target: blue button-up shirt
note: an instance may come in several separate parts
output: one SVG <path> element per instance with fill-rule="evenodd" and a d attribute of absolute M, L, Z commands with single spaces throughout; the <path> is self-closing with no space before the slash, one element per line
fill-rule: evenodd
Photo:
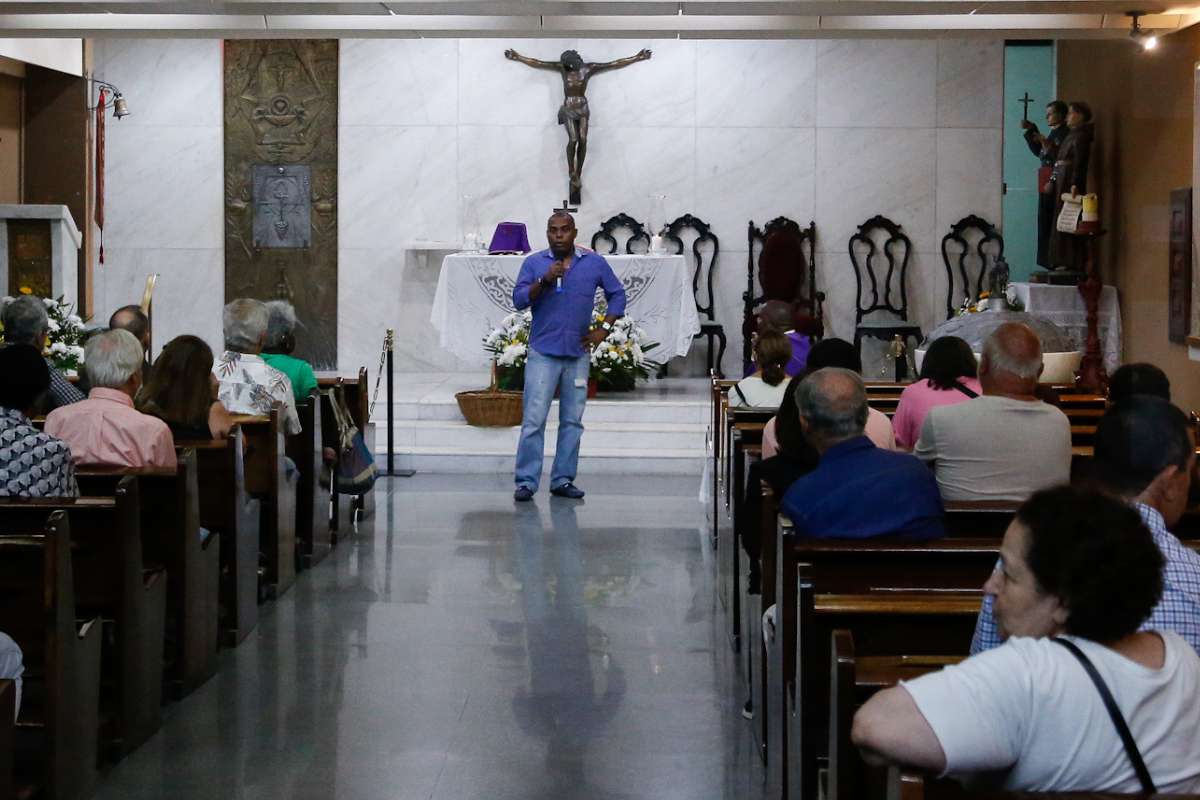
<path fill-rule="evenodd" d="M 544 288 L 536 300 L 531 301 L 530 290 L 549 270 L 557 259 L 546 249 L 529 255 L 522 264 L 513 293 L 513 304 L 519 311 L 532 306 L 533 316 L 530 334 L 530 347 L 543 355 L 573 357 L 586 355 L 582 342 L 588 332 L 597 288 L 603 289 L 606 298 L 608 314 L 619 317 L 625 314 L 626 294 L 623 286 L 606 260 L 594 252 L 577 249 L 571 264 L 562 280 L 562 291 L 558 293 L 553 286 Z"/>
<path fill-rule="evenodd" d="M 864 435 L 836 444 L 823 453 L 816 469 L 794 482 L 782 498 L 781 509 L 792 520 L 798 534 L 816 538 L 867 538 L 885 535 L 917 539 L 944 537 L 943 506 L 934 475 L 916 456 L 878 448 Z"/>
<path fill-rule="evenodd" d="M 1157 510 L 1146 504 L 1134 504 L 1165 560 L 1163 575 L 1163 592 L 1158 604 L 1141 626 L 1139 630 L 1170 630 L 1181 636 L 1200 653 L 1200 555 L 1186 546 L 1166 529 L 1164 518 Z M 972 655 L 999 646 L 1002 642 L 994 612 L 994 595 L 985 595 L 970 650 Z"/>

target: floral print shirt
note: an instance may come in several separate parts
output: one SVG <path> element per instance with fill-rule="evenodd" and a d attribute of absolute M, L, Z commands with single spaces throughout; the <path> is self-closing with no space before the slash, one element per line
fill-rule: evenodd
<path fill-rule="evenodd" d="M 285 434 L 293 435 L 302 431 L 295 407 L 291 382 L 285 374 L 268 365 L 260 356 L 229 351 L 225 351 L 214 365 L 213 371 L 220 384 L 218 398 L 230 413 L 266 416 L 270 414 L 273 403 L 280 402 Z"/>

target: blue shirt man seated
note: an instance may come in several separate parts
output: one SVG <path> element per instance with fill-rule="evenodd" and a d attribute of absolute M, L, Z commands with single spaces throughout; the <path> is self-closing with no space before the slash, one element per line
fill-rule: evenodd
<path fill-rule="evenodd" d="M 944 535 L 942 502 L 933 473 L 915 456 L 878 448 L 863 434 L 869 409 L 862 377 L 850 370 L 824 367 L 808 376 L 798 387 L 795 395 L 802 431 L 821 456 L 817 468 L 792 484 L 782 499 L 781 509 L 793 522 L 798 533 L 815 538 L 865 538 L 887 535 L 916 539 L 938 538 Z"/>

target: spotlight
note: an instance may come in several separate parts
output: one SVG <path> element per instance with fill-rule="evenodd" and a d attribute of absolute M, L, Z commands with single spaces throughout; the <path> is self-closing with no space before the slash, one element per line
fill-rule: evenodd
<path fill-rule="evenodd" d="M 1130 38 L 1139 44 L 1143 50 L 1148 52 L 1154 50 L 1158 44 L 1158 37 L 1142 28 L 1140 24 L 1140 18 L 1144 12 L 1138 11 L 1130 11 L 1125 14 L 1132 19 L 1130 31 Z"/>

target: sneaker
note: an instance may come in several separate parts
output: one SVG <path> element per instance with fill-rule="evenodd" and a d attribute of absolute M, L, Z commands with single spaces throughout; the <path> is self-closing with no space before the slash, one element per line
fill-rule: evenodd
<path fill-rule="evenodd" d="M 534 491 L 528 487 L 524 486 L 518 486 L 514 493 L 514 500 L 518 502 L 526 502 L 532 500 L 534 496 Z"/>
<path fill-rule="evenodd" d="M 569 482 L 560 486 L 551 489 L 551 494 L 560 497 L 572 499 L 581 499 L 585 496 L 585 492 L 577 487 L 573 483 Z"/>

